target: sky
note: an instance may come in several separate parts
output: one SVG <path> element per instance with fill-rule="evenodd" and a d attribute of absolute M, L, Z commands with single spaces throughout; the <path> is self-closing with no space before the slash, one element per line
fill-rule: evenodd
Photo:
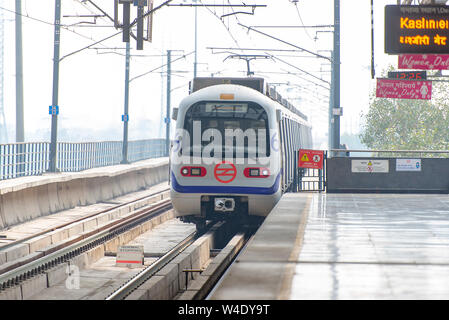
<path fill-rule="evenodd" d="M 307 52 L 299 51 L 298 47 L 328 58 L 333 47 L 333 35 L 331 27 L 289 28 L 284 26 L 328 26 L 333 24 L 334 0 L 246 0 L 245 4 L 267 5 L 256 9 L 246 8 L 198 7 L 197 13 L 198 76 L 246 76 L 246 61 L 228 57 L 237 54 L 271 55 L 270 59 L 251 60 L 251 68 L 256 76 L 263 77 L 303 112 L 307 114 L 312 123 L 315 147 L 327 147 L 330 71 L 330 61 Z M 125 46 L 120 35 L 69 56 L 69 54 L 118 32 L 108 18 L 78 17 L 101 14 L 94 6 L 83 0 L 62 0 L 62 22 L 60 60 L 58 137 L 60 141 L 88 141 L 121 140 L 123 135 L 121 116 L 124 112 Z M 193 78 L 195 9 L 191 7 L 165 6 L 154 13 L 152 42 L 144 42 L 144 50 L 135 50 L 136 42 L 131 40 L 129 123 L 129 140 L 165 137 L 164 121 L 166 104 L 166 74 L 167 50 L 172 50 L 172 61 L 171 102 L 173 108 L 188 94 L 188 83 Z M 25 141 L 50 141 L 51 119 L 48 110 L 52 96 L 54 0 L 22 0 L 24 103 Z M 371 79 L 371 21 L 369 0 L 341 0 L 341 105 L 344 113 L 341 119 L 341 133 L 358 133 L 360 129 L 360 114 L 368 110 L 369 97 L 375 86 L 375 80 Z M 5 21 L 4 50 L 4 110 L 8 131 L 8 142 L 15 142 L 15 47 L 14 0 L 1 0 L 0 5 Z M 374 15 L 376 75 L 390 64 L 397 65 L 397 57 L 384 54 L 384 5 L 396 4 L 397 0 L 374 0 Z M 113 17 L 113 0 L 93 0 L 94 3 Z M 238 0 L 199 0 L 195 3 L 212 4 L 243 4 Z M 174 0 L 171 4 L 191 4 L 196 0 Z M 136 9 L 132 7 L 132 20 L 136 14 Z M 155 7 L 165 1 L 155 0 Z M 250 31 L 241 25 L 254 27 Z M 281 39 L 284 43 L 270 37 Z"/>

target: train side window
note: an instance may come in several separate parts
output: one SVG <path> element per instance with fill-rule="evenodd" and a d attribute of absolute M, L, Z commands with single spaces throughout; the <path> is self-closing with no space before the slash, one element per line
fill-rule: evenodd
<path fill-rule="evenodd" d="M 299 151 L 300 147 L 300 129 L 301 125 L 299 124 L 297 124 L 296 132 L 297 144 L 297 148 Z"/>
<path fill-rule="evenodd" d="M 287 124 L 287 129 L 288 143 L 287 160 L 288 178 L 288 183 L 290 186 L 291 170 L 291 161 L 292 163 L 291 155 L 292 145 L 291 147 L 292 141 L 292 136 L 290 131 L 290 127 L 291 121 L 292 120 L 288 119 Z"/>
<path fill-rule="evenodd" d="M 290 147 L 291 137 L 289 134 L 289 125 L 290 119 L 287 119 L 286 122 L 286 177 L 287 185 L 289 184 L 290 176 Z"/>
<path fill-rule="evenodd" d="M 292 123 L 293 122 L 290 118 L 289 121 L 288 127 L 289 135 L 289 182 L 293 181 L 292 180 L 293 174 L 293 142 Z"/>
<path fill-rule="evenodd" d="M 301 126 L 297 123 L 296 122 L 295 129 L 295 137 L 296 141 L 295 150 L 298 150 L 300 145 L 299 138 L 299 126 Z"/>
<path fill-rule="evenodd" d="M 304 128 L 302 125 L 301 130 L 301 147 L 304 148 L 306 147 L 304 141 L 305 143 L 305 135 Z"/>
<path fill-rule="evenodd" d="M 291 125 L 292 142 L 292 149 L 296 148 L 295 147 L 295 122 L 296 121 L 292 120 Z"/>
<path fill-rule="evenodd" d="M 294 175 L 295 162 L 294 164 L 295 159 L 296 141 L 296 137 L 295 133 L 296 129 L 296 122 L 294 121 L 292 121 L 292 151 L 291 149 L 292 157 L 292 178 Z"/>
<path fill-rule="evenodd" d="M 282 149 L 282 154 L 281 158 L 282 164 L 282 173 L 283 183 L 283 187 L 285 187 L 286 181 L 285 182 L 286 177 L 286 173 L 285 175 L 286 169 L 286 151 L 285 147 L 286 143 L 285 138 L 285 118 L 283 118 L 280 122 L 280 133 L 282 145 L 281 151 Z"/>

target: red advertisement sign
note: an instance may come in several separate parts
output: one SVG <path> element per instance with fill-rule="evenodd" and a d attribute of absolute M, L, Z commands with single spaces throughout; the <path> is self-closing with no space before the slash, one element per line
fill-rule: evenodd
<path fill-rule="evenodd" d="M 429 100 L 431 99 L 432 85 L 431 81 L 400 80 L 392 79 L 377 79 L 376 97 L 383 98 L 389 98 L 412 99 L 420 99 Z"/>
<path fill-rule="evenodd" d="M 408 69 L 431 70 L 449 70 L 449 55 L 433 54 L 399 54 L 398 57 L 398 69 Z"/>
<path fill-rule="evenodd" d="M 323 169 L 323 167 L 324 151 L 320 150 L 316 150 L 300 149 L 299 152 L 299 162 L 298 166 L 302 168 L 321 169 Z"/>

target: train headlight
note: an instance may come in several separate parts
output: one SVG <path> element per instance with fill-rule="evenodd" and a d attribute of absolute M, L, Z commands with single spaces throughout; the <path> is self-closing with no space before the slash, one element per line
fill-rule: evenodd
<path fill-rule="evenodd" d="M 182 176 L 187 177 L 204 177 L 207 173 L 207 172 L 206 168 L 202 167 L 198 167 L 184 166 L 186 167 L 182 167 L 180 171 Z"/>
<path fill-rule="evenodd" d="M 262 167 L 254 167 L 252 168 L 245 168 L 243 174 L 244 172 L 244 176 L 248 178 L 266 178 L 270 176 L 270 171 L 268 168 Z"/>

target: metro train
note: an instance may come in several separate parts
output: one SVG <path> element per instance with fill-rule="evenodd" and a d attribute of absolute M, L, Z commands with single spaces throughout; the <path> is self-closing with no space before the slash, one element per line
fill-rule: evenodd
<path fill-rule="evenodd" d="M 191 84 L 191 93 L 181 101 L 179 108 L 173 108 L 172 119 L 176 120 L 176 133 L 172 143 L 170 154 L 170 174 L 171 198 L 177 217 L 186 222 L 194 222 L 199 230 L 204 228 L 207 220 L 237 219 L 245 224 L 257 223 L 264 219 L 280 199 L 282 193 L 288 190 L 293 181 L 295 166 L 295 153 L 299 149 L 312 147 L 311 126 L 306 116 L 281 97 L 274 89 L 267 86 L 263 78 L 195 78 Z"/>

